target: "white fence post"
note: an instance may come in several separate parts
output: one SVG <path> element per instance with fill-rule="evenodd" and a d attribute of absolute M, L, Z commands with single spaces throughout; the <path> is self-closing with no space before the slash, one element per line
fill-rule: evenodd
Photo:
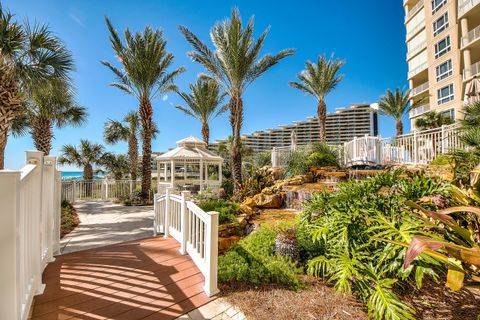
<path fill-rule="evenodd" d="M 53 251 L 55 224 L 54 220 L 55 210 L 55 185 L 56 179 L 55 172 L 56 158 L 51 156 L 45 156 L 43 163 L 44 166 L 43 171 L 42 210 L 42 229 L 46 234 L 42 236 L 45 242 L 42 254 L 46 254 L 45 258 L 47 263 L 54 260 L 53 255 Z"/>
<path fill-rule="evenodd" d="M 36 180 L 36 184 L 38 188 L 35 192 L 31 194 L 31 205 L 35 208 L 40 208 L 40 214 L 33 214 L 32 217 L 33 221 L 31 221 L 32 225 L 38 226 L 34 232 L 39 234 L 34 237 L 38 239 L 33 241 L 35 248 L 32 253 L 35 255 L 35 260 L 39 259 L 33 266 L 35 275 L 34 282 L 35 287 L 39 289 L 36 294 L 42 293 L 44 289 L 44 285 L 42 285 L 42 255 L 43 257 L 42 248 L 42 232 L 40 228 L 42 222 L 41 219 L 42 206 L 43 182 L 42 184 L 43 176 L 43 152 L 37 151 L 26 151 L 26 159 L 28 164 L 33 164 L 37 166 Z"/>
<path fill-rule="evenodd" d="M 61 176 L 61 172 L 55 169 L 55 173 L 54 204 L 54 222 L 53 245 L 53 254 L 56 255 L 60 254 L 60 236 L 61 230 L 60 232 L 61 216 L 61 201 L 62 203 L 61 196 L 62 185 Z"/>
<path fill-rule="evenodd" d="M 190 196 L 190 192 L 188 191 L 182 191 L 181 194 L 181 215 L 180 219 L 181 229 L 181 244 L 180 251 L 182 255 L 186 255 L 186 247 L 188 239 L 188 214 L 187 201 L 189 200 Z"/>
<path fill-rule="evenodd" d="M 218 279 L 218 232 L 219 212 L 208 212 L 207 214 L 208 220 L 206 224 L 206 235 L 207 233 L 205 250 L 206 250 L 205 256 L 207 260 L 206 262 L 205 283 L 204 290 L 209 297 L 214 295 L 218 293 L 219 291 L 217 284 Z"/>
<path fill-rule="evenodd" d="M 17 216 L 19 209 L 19 195 L 20 171 L 0 171 L 0 196 L 2 223 L 0 223 L 0 251 L 2 254 L 2 261 L 0 264 L 0 318 L 5 319 L 20 319 L 20 315 L 21 311 L 18 307 L 20 302 L 18 296 L 17 279 L 20 275 L 17 269 Z"/>
<path fill-rule="evenodd" d="M 154 205 L 154 236 L 157 236 L 157 228 L 158 230 L 157 221 L 157 217 L 159 209 L 158 198 L 159 198 L 159 194 L 154 194 L 154 201 L 153 199 Z"/>
<path fill-rule="evenodd" d="M 442 155 L 445 154 L 445 138 L 446 140 L 445 131 L 445 125 L 442 125 L 441 128 L 441 153 Z"/>
<path fill-rule="evenodd" d="M 418 162 L 418 153 L 417 132 L 415 129 L 413 132 L 413 151 L 414 155 L 413 159 L 415 164 L 419 163 Z"/>
<path fill-rule="evenodd" d="M 170 200 L 170 194 L 172 190 L 170 187 L 166 189 L 165 198 L 165 207 L 164 226 L 164 236 L 166 239 L 169 235 L 169 222 L 170 224 L 169 217 L 170 209 L 171 205 Z"/>
<path fill-rule="evenodd" d="M 72 198 L 72 204 L 75 204 L 76 200 L 76 181 L 74 180 L 73 179 L 72 184 L 73 195 Z"/>

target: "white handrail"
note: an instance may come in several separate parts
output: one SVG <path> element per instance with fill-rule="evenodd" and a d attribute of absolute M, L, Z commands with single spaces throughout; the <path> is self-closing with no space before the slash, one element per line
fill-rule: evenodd
<path fill-rule="evenodd" d="M 189 254 L 192 259 L 204 276 L 205 280 L 204 290 L 209 297 L 219 292 L 217 284 L 218 266 L 218 212 L 205 212 L 194 203 L 188 200 L 190 197 L 190 192 L 184 191 L 179 195 L 172 194 L 172 188 L 168 188 L 164 195 L 156 194 L 154 198 L 154 236 L 163 232 L 165 237 L 171 236 L 180 243 L 180 250 L 181 254 Z"/>
<path fill-rule="evenodd" d="M 27 154 L 27 163 L 21 171 L 0 171 L 0 202 L 2 221 L 0 225 L 0 235 L 2 243 L 2 260 L 0 264 L 0 319 L 27 319 L 34 295 L 42 293 L 44 288 L 42 282 L 42 273 L 47 263 L 53 260 L 53 254 L 58 251 L 60 234 L 60 199 L 59 174 L 55 168 L 56 162 L 55 157 L 44 157 L 42 152 L 30 150 Z"/>
<path fill-rule="evenodd" d="M 448 153 L 455 149 L 465 148 L 459 137 L 459 128 L 457 124 L 439 127 L 438 128 L 421 131 L 415 131 L 411 133 L 392 138 L 371 137 L 367 136 L 355 139 L 344 144 L 345 162 L 347 166 L 364 165 L 412 164 L 425 164 L 431 162 L 439 155 Z"/>

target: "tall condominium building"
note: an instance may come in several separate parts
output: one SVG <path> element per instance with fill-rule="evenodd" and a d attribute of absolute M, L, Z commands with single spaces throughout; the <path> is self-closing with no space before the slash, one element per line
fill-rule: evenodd
<path fill-rule="evenodd" d="M 410 116 L 413 129 L 415 125 L 415 120 L 424 113 L 431 110 L 449 115 L 455 119 L 461 118 L 465 89 L 467 85 L 475 76 L 479 75 L 480 67 L 480 0 L 404 0 L 407 51 L 408 73 L 408 79 L 413 101 L 425 99 L 421 106 L 411 111 Z"/>
<path fill-rule="evenodd" d="M 340 144 L 354 139 L 352 138 L 367 135 L 378 135 L 378 115 L 377 111 L 367 104 L 356 104 L 348 108 L 337 109 L 334 113 L 327 113 L 326 128 L 327 144 Z M 243 135 L 242 140 L 243 145 L 247 146 L 255 152 L 270 150 L 275 147 L 291 146 L 292 131 L 295 131 L 297 139 L 297 145 L 301 146 L 310 144 L 319 141 L 319 125 L 316 117 L 310 117 L 303 121 L 295 121 L 289 125 L 282 125 L 275 128 Z M 225 140 L 216 140 L 211 147 L 214 149 L 219 145 L 225 142 Z"/>

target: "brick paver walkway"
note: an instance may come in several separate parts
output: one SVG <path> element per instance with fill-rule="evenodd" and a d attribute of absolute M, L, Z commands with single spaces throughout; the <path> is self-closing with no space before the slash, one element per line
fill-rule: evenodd
<path fill-rule="evenodd" d="M 48 265 L 43 275 L 46 288 L 43 294 L 36 297 L 31 319 L 38 320 L 82 319 L 86 320 L 101 319 L 133 320 L 140 319 L 150 320 L 165 319 L 172 319 L 189 312 L 213 300 L 205 295 L 203 291 L 204 278 L 189 256 L 178 253 L 179 245 L 175 240 L 158 237 L 144 240 L 134 241 L 91 250 L 81 251 L 60 256 L 53 262 Z"/>

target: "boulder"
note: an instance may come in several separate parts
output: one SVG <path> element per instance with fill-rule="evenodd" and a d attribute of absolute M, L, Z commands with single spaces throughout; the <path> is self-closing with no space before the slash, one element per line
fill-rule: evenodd
<path fill-rule="evenodd" d="M 255 214 L 256 213 L 255 208 L 242 203 L 240 206 L 240 212 L 244 215 L 248 217 L 249 217 Z"/>
<path fill-rule="evenodd" d="M 221 253 L 226 251 L 230 248 L 240 240 L 240 237 L 238 236 L 232 236 L 228 237 L 220 237 L 218 243 L 218 249 Z"/>
<path fill-rule="evenodd" d="M 252 197 L 248 197 L 243 201 L 242 205 L 248 206 L 253 208 L 254 206 L 255 208 L 256 204 L 253 198 Z"/>
<path fill-rule="evenodd" d="M 280 195 L 276 194 L 268 195 L 260 193 L 254 196 L 253 199 L 256 204 L 257 207 L 262 208 L 280 208 L 282 204 L 282 199 Z"/>

